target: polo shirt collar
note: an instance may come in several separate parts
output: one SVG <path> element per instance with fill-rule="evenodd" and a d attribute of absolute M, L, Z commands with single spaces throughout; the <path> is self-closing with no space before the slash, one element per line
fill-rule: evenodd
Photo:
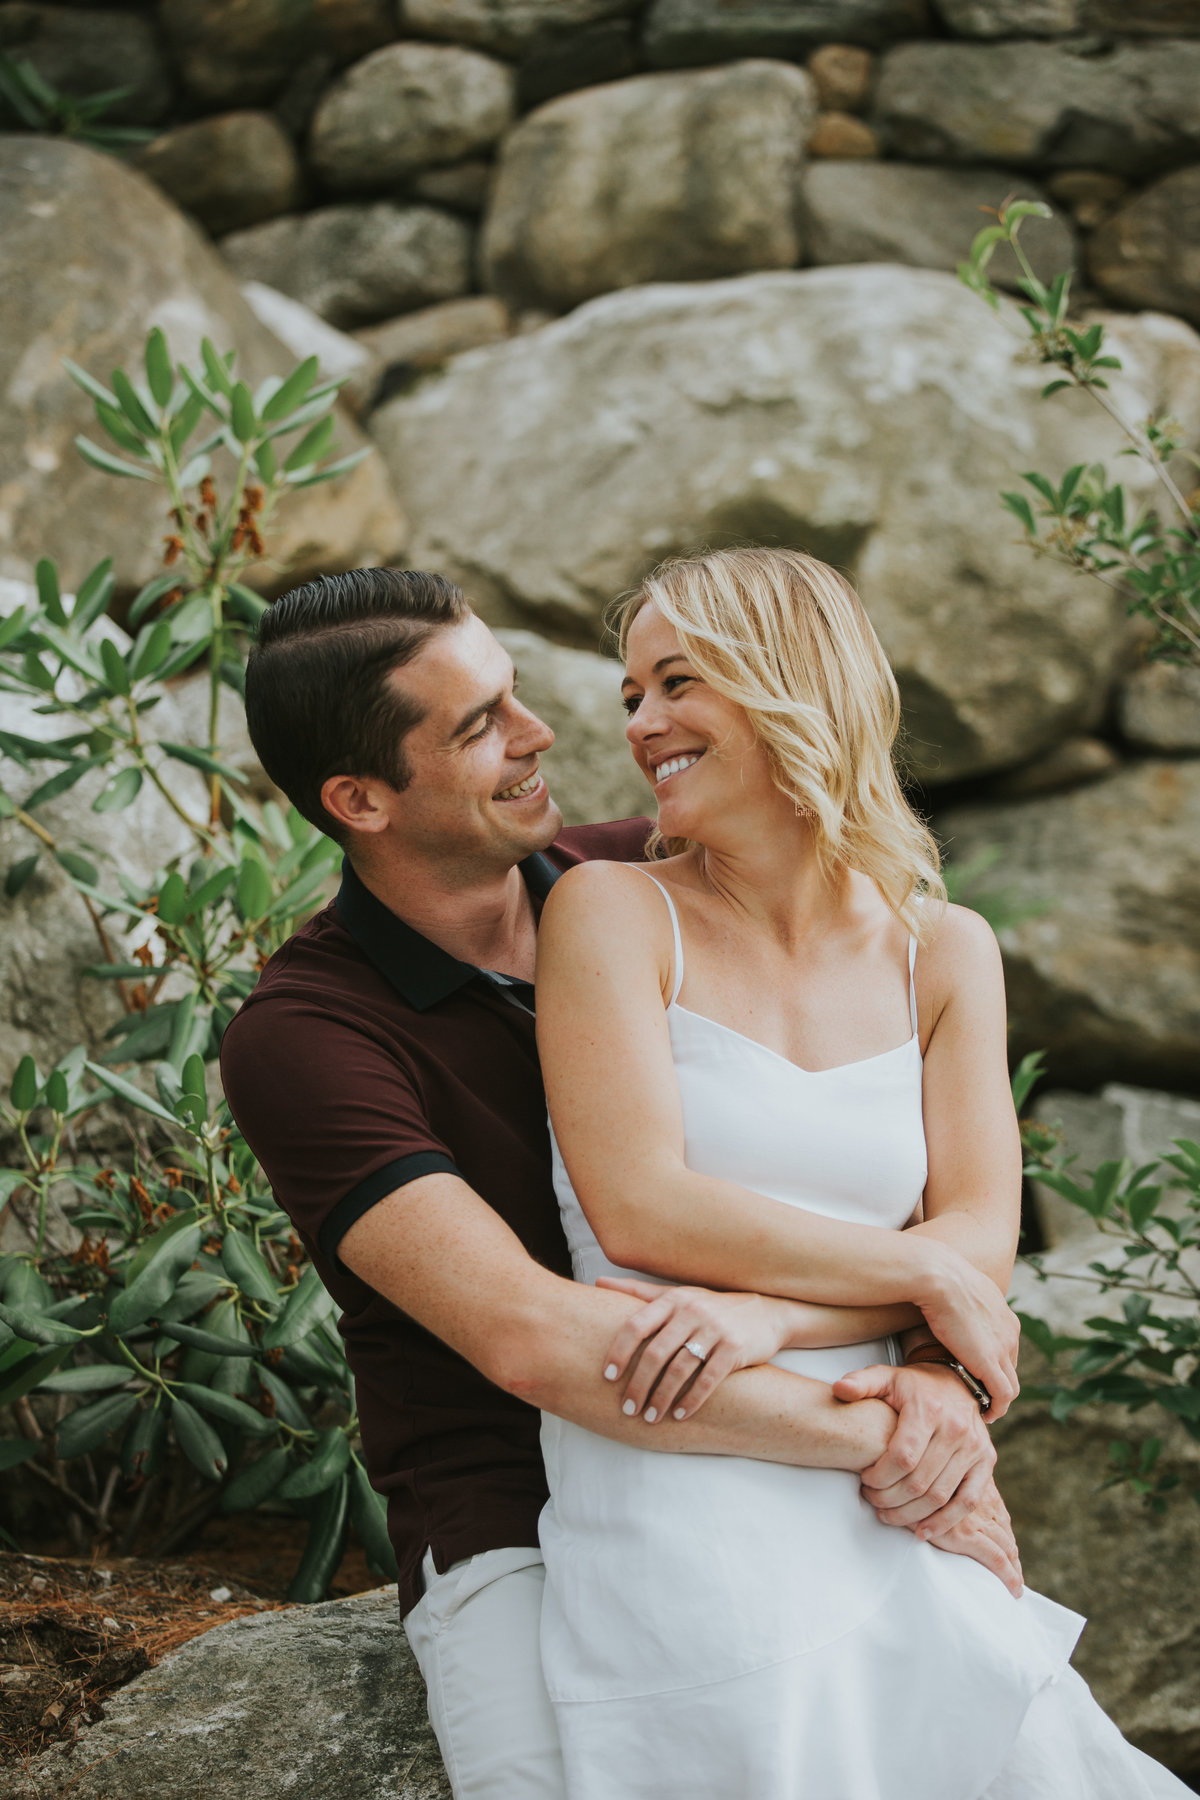
<path fill-rule="evenodd" d="M 423 1012 L 452 995 L 482 972 L 475 966 L 458 960 L 400 919 L 364 885 L 347 859 L 343 859 L 341 887 L 334 903 L 339 919 L 354 941 L 376 968 L 414 1009 Z M 535 902 L 542 902 L 562 872 L 540 851 L 523 860 L 519 866 L 528 891 Z"/>

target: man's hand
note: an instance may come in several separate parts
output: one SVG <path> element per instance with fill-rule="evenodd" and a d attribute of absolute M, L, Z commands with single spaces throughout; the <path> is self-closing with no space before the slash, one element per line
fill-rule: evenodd
<path fill-rule="evenodd" d="M 882 1458 L 862 1472 L 863 1494 L 886 1524 L 910 1527 L 921 1537 L 941 1536 L 963 1522 L 978 1507 L 991 1486 L 996 1454 L 975 1399 L 952 1370 L 931 1365 L 908 1368 L 878 1365 L 848 1375 L 833 1385 L 834 1397 L 845 1402 L 877 1397 L 891 1405 L 898 1415 L 896 1429 Z"/>
<path fill-rule="evenodd" d="M 928 1540 L 938 1549 L 972 1558 L 996 1575 L 1015 1597 L 1020 1597 L 1024 1585 L 1019 1555 L 1008 1512 L 993 1480 L 989 1477 L 984 1491 L 974 1510 L 943 1534 L 930 1533 Z"/>

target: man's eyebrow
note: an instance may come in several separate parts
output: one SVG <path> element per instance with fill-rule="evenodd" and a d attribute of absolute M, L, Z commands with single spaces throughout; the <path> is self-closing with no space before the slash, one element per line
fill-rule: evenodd
<path fill-rule="evenodd" d="M 661 659 L 653 665 L 652 674 L 657 675 L 672 663 L 679 661 L 687 661 L 687 656 L 679 651 Z M 622 692 L 626 687 L 638 685 L 631 676 L 626 676 L 622 682 Z"/>
<path fill-rule="evenodd" d="M 502 689 L 489 698 L 475 705 L 462 716 L 449 733 L 450 739 L 456 739 L 465 734 L 472 725 L 486 714 L 499 706 L 505 697 Z"/>

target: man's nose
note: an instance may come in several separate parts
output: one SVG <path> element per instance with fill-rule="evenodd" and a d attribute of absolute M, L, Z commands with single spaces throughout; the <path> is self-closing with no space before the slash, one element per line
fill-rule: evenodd
<path fill-rule="evenodd" d="M 556 735 L 548 725 L 518 701 L 514 701 L 513 728 L 509 744 L 510 755 L 515 756 L 544 752 L 552 746 Z"/>

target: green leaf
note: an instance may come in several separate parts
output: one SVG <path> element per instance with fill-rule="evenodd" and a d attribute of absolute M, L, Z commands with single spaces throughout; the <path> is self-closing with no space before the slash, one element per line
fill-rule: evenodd
<path fill-rule="evenodd" d="M 287 1599 L 293 1603 L 315 1603 L 323 1597 L 340 1563 L 346 1538 L 349 1482 L 344 1475 L 325 1491 L 312 1518 L 301 1563 L 287 1590 Z"/>
<path fill-rule="evenodd" d="M 241 863 L 237 875 L 236 898 L 238 910 L 244 920 L 253 920 L 263 917 L 269 910 L 274 898 L 270 877 L 263 865 L 255 857 L 247 856 Z"/>
<path fill-rule="evenodd" d="M 275 481 L 278 471 L 274 450 L 270 442 L 264 440 L 257 448 L 254 454 L 255 465 L 264 484 L 269 486 Z"/>
<path fill-rule="evenodd" d="M 97 400 L 94 406 L 98 422 L 111 439 L 123 450 L 143 460 L 148 460 L 148 454 L 144 440 L 132 429 L 121 412 Z"/>
<path fill-rule="evenodd" d="M 69 1104 L 69 1092 L 67 1080 L 61 1069 L 56 1068 L 48 1078 L 45 1091 L 45 1103 L 54 1112 L 62 1115 L 67 1112 Z"/>
<path fill-rule="evenodd" d="M 181 1229 L 171 1230 L 178 1222 L 174 1220 L 148 1240 L 139 1253 L 139 1258 L 149 1248 L 150 1254 L 139 1271 L 111 1301 L 108 1311 L 109 1330 L 116 1336 L 129 1335 L 151 1318 L 157 1316 L 174 1291 L 181 1276 L 189 1268 L 199 1252 L 201 1241 L 201 1227 L 189 1222 Z"/>
<path fill-rule="evenodd" d="M 226 364 L 216 351 L 210 340 L 206 337 L 201 340 L 201 353 L 207 378 L 213 390 L 228 399 L 234 390 Z"/>
<path fill-rule="evenodd" d="M 252 1436 L 275 1436 L 278 1428 L 276 1424 L 243 1401 L 214 1389 L 184 1382 L 176 1385 L 178 1393 L 193 1406 Z"/>
<path fill-rule="evenodd" d="M 122 1471 L 128 1481 L 143 1479 L 156 1472 L 165 1460 L 167 1433 L 167 1411 L 165 1405 L 156 1402 L 142 1407 L 124 1440 L 121 1459 Z"/>
<path fill-rule="evenodd" d="M 314 355 L 303 360 L 266 402 L 262 409 L 263 421 L 273 422 L 283 419 L 302 403 L 316 379 L 319 371 L 318 358 Z"/>
<path fill-rule="evenodd" d="M 4 1472 L 29 1460 L 36 1454 L 40 1446 L 37 1440 L 22 1438 L 0 1439 L 0 1472 Z"/>
<path fill-rule="evenodd" d="M 293 1430 L 304 1432 L 311 1430 L 311 1421 L 288 1383 L 269 1367 L 259 1364 L 254 1368 L 260 1385 L 275 1403 L 276 1415 L 282 1422 Z"/>
<path fill-rule="evenodd" d="M 75 882 L 93 885 L 99 877 L 95 866 L 84 857 L 75 852 L 59 849 L 54 852 L 55 860 Z"/>
<path fill-rule="evenodd" d="M 11 1105 L 16 1112 L 23 1114 L 28 1113 L 36 1104 L 41 1085 L 32 1055 L 26 1053 L 20 1059 L 11 1082 L 9 1096 Z"/>
<path fill-rule="evenodd" d="M 77 1329 L 49 1316 L 4 1302 L 0 1302 L 0 1320 L 18 1336 L 33 1344 L 51 1346 L 70 1346 L 79 1342 L 83 1334 Z"/>
<path fill-rule="evenodd" d="M 286 458 L 283 466 L 286 471 L 291 472 L 313 465 L 330 449 L 336 430 L 336 422 L 332 415 L 327 414 L 310 429 Z"/>
<path fill-rule="evenodd" d="M 236 612 L 250 624 L 256 625 L 269 604 L 242 583 L 230 582 L 227 589 L 230 609 Z"/>
<path fill-rule="evenodd" d="M 254 436 L 257 430 L 257 422 L 252 395 L 245 383 L 239 380 L 233 387 L 231 397 L 231 421 L 234 434 L 240 443 L 247 444 Z"/>
<path fill-rule="evenodd" d="M 125 660 L 111 639 L 105 638 L 100 641 L 99 652 L 101 661 L 108 684 L 114 694 L 125 697 L 130 694 L 130 676 Z"/>
<path fill-rule="evenodd" d="M 91 570 L 77 591 L 72 617 L 73 629 L 84 632 L 105 612 L 115 590 L 115 578 L 112 572 L 112 558 L 106 558 Z"/>
<path fill-rule="evenodd" d="M 1011 1086 L 1014 1110 L 1020 1114 L 1033 1087 L 1044 1072 L 1045 1051 L 1032 1051 L 1023 1057 L 1012 1077 Z"/>
<path fill-rule="evenodd" d="M 119 368 L 112 372 L 112 385 L 115 398 L 128 423 L 144 438 L 154 438 L 157 434 L 157 427 L 141 400 L 125 372 Z"/>
<path fill-rule="evenodd" d="M 282 1348 L 296 1342 L 303 1337 L 325 1317 L 333 1306 L 333 1301 L 324 1287 L 314 1266 L 309 1264 L 288 1299 L 281 1314 L 264 1333 L 262 1341 L 264 1349 Z"/>
<path fill-rule="evenodd" d="M 132 652 L 131 673 L 133 681 L 143 679 L 154 674 L 166 660 L 172 648 L 172 631 L 169 619 L 161 617 L 140 634 Z"/>
<path fill-rule="evenodd" d="M 160 408 L 166 407 L 171 398 L 174 387 L 174 381 L 170 356 L 165 336 L 160 327 L 154 327 L 148 335 L 145 346 L 144 359 L 147 381 L 154 400 Z"/>
<path fill-rule="evenodd" d="M 175 413 L 170 426 L 169 437 L 172 454 L 178 461 L 185 446 L 199 424 L 207 403 L 194 388 L 183 399 Z"/>
<path fill-rule="evenodd" d="M 102 1391 L 127 1386 L 135 1373 L 125 1364 L 100 1363 L 80 1365 L 51 1374 L 39 1383 L 39 1391 L 74 1393 Z"/>
<path fill-rule="evenodd" d="M 64 1461 L 97 1448 L 126 1422 L 139 1403 L 137 1393 L 122 1392 L 109 1395 L 99 1401 L 74 1409 L 58 1426 L 56 1436 L 56 1453 Z"/>
<path fill-rule="evenodd" d="M 1180 1418 L 1193 1419 L 1200 1419 L 1200 1388 L 1182 1387 L 1170 1389 L 1158 1389 L 1155 1396 L 1160 1405 L 1168 1412 Z"/>
<path fill-rule="evenodd" d="M 251 1343 L 245 1343 L 222 1337 L 211 1331 L 180 1322 L 161 1322 L 162 1334 L 182 1344 L 224 1357 L 237 1357 L 252 1358 L 258 1355 L 258 1347 Z"/>
<path fill-rule="evenodd" d="M 143 784 L 143 771 L 137 767 L 127 767 L 111 778 L 92 803 L 92 811 L 99 813 L 122 811 L 128 808 L 137 797 Z"/>
<path fill-rule="evenodd" d="M 202 914 L 220 898 L 234 881 L 236 877 L 236 869 L 231 865 L 225 865 L 189 893 L 187 904 L 187 918 L 192 918 Z"/>
<path fill-rule="evenodd" d="M 136 1282 L 154 1260 L 162 1254 L 168 1244 L 186 1232 L 200 1229 L 193 1211 L 189 1209 L 180 1211 L 162 1225 L 144 1241 L 128 1264 L 126 1270 L 126 1288 Z M 180 1274 L 195 1260 L 196 1250 L 181 1267 Z"/>
<path fill-rule="evenodd" d="M 11 865 L 5 876 L 4 889 L 7 898 L 14 898 L 21 892 L 32 876 L 40 860 L 41 852 L 34 852 Z"/>
<path fill-rule="evenodd" d="M 28 627 L 30 615 L 24 606 L 16 608 L 7 618 L 0 620 L 0 649 L 6 648 L 9 644 L 20 637 Z"/>
<path fill-rule="evenodd" d="M 371 446 L 367 446 L 326 466 L 314 473 L 293 480 L 289 483 L 296 491 L 338 478 L 358 466 L 371 452 Z"/>
<path fill-rule="evenodd" d="M 105 759 L 97 757 L 89 757 L 75 760 L 41 784 L 25 800 L 25 810 L 32 811 L 67 792 L 85 775 Z"/>
<path fill-rule="evenodd" d="M 62 603 L 56 566 L 49 558 L 42 558 L 36 564 L 35 579 L 40 604 L 55 625 L 65 628 L 69 622 Z"/>
<path fill-rule="evenodd" d="M 132 1083 L 108 1068 L 89 1060 L 84 1066 L 112 1093 L 129 1104 L 173 1126 L 177 1124 L 176 1117 L 158 1102 Z"/>
<path fill-rule="evenodd" d="M 355 1457 L 350 1468 L 350 1502 L 352 1526 L 366 1554 L 369 1566 L 385 1581 L 396 1581 L 399 1573 L 386 1522 L 387 1509 L 385 1500 L 372 1487 L 365 1469 Z"/>
<path fill-rule="evenodd" d="M 173 1398 L 171 1402 L 171 1421 L 177 1443 L 190 1462 L 211 1481 L 220 1480 L 228 1466 L 228 1457 L 218 1434 L 196 1410 L 184 1400 Z"/>
<path fill-rule="evenodd" d="M 6 1379 L 0 1380 L 0 1405 L 11 1404 L 39 1385 L 46 1375 L 56 1368 L 70 1353 L 70 1345 L 59 1345 L 40 1356 L 24 1360 L 14 1368 L 5 1370 Z"/>
<path fill-rule="evenodd" d="M 253 1299 L 272 1304 L 278 1301 L 278 1284 L 259 1251 L 251 1239 L 229 1225 L 225 1232 L 221 1248 L 221 1261 L 226 1272 L 244 1294 Z"/>
<path fill-rule="evenodd" d="M 182 924 L 186 918 L 187 892 L 183 876 L 177 871 L 173 871 L 167 877 L 158 893 L 156 915 L 161 923 L 173 927 Z"/>
<path fill-rule="evenodd" d="M 62 364 L 72 379 L 92 398 L 111 406 L 116 406 L 115 396 L 96 379 L 70 359 L 63 357 Z"/>
<path fill-rule="evenodd" d="M 1041 397 L 1046 398 L 1065 388 L 1069 388 L 1074 385 L 1071 380 L 1064 378 L 1058 378 L 1045 385 L 1041 391 Z"/>
<path fill-rule="evenodd" d="M 155 472 L 149 468 L 138 467 L 125 462 L 81 435 L 77 435 L 74 441 L 77 450 L 86 462 L 105 473 L 149 481 L 156 480 Z"/>
<path fill-rule="evenodd" d="M 169 757 L 209 773 L 217 774 L 240 785 L 245 785 L 247 779 L 243 774 L 220 761 L 207 751 L 193 746 L 176 744 L 164 741 L 159 746 Z"/>
<path fill-rule="evenodd" d="M 239 1470 L 222 1493 L 219 1510 L 225 1514 L 253 1508 L 274 1494 L 292 1463 L 292 1453 L 287 1447 L 280 1446 L 267 1451 L 254 1462 Z"/>
<path fill-rule="evenodd" d="M 280 1498 L 294 1500 L 311 1498 L 325 1491 L 334 1482 L 342 1478 L 348 1466 L 350 1454 L 347 1436 L 341 1428 L 335 1426 L 322 1431 L 318 1437 L 312 1456 L 289 1474 L 278 1490 Z"/>

